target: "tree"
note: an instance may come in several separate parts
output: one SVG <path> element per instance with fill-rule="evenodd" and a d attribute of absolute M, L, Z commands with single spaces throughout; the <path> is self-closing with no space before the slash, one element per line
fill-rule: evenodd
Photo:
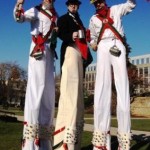
<path fill-rule="evenodd" d="M 132 103 L 134 99 L 131 98 L 134 96 L 135 96 L 137 87 L 142 83 L 143 83 L 143 78 L 139 77 L 137 71 L 137 67 L 134 65 L 130 63 L 129 56 L 130 51 L 131 53 L 131 48 L 129 44 L 127 42 L 126 36 L 124 39 L 125 40 L 124 44 L 126 48 L 126 59 L 127 67 L 129 82 L 129 87 L 131 99 L 131 103 Z M 115 115 L 116 114 L 116 110 L 117 100 L 116 102 L 117 95 L 114 82 L 114 77 L 111 79 L 113 79 L 112 90 L 112 105 L 111 107 L 112 111 L 112 115 Z"/>
<path fill-rule="evenodd" d="M 14 78 L 12 79 L 17 79 L 19 78 L 23 80 L 23 79 L 27 79 L 27 72 L 22 68 L 15 62 L 8 62 L 6 63 L 0 63 L 0 81 L 7 81 L 9 79 Z"/>
<path fill-rule="evenodd" d="M 61 75 L 59 74 L 55 76 L 55 84 L 56 82 L 55 89 L 55 102 L 56 108 L 58 106 L 60 94 L 60 81 Z"/>
<path fill-rule="evenodd" d="M 138 86 L 142 84 L 144 79 L 140 76 L 138 76 L 138 72 L 137 67 L 129 62 L 128 65 L 128 74 L 129 82 L 130 96 L 132 97 L 136 95 L 136 90 L 138 87 Z"/>
<path fill-rule="evenodd" d="M 16 95 L 21 93 L 17 93 L 20 91 L 15 89 L 14 89 L 13 85 L 16 84 L 17 84 L 18 88 L 20 83 L 21 85 L 22 83 L 22 82 L 26 81 L 27 77 L 27 75 L 26 71 L 22 68 L 15 62 L 11 63 L 13 62 L 9 62 L 5 63 L 0 63 L 0 90 L 1 88 L 0 93 L 0 101 L 1 103 L 5 103 L 9 100 L 11 101 L 15 94 Z M 18 81 L 17 82 L 17 83 L 14 82 Z M 26 84 L 25 85 L 26 87 Z"/>

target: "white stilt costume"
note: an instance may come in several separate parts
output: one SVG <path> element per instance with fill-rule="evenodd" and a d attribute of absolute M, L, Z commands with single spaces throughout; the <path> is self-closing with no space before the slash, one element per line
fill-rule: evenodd
<path fill-rule="evenodd" d="M 83 123 L 84 125 L 83 118 L 84 109 L 83 98 L 83 62 L 81 54 L 76 50 L 72 47 L 68 46 L 66 50 L 65 59 L 62 67 L 61 88 L 61 93 L 59 101 L 59 108 L 57 116 L 55 131 L 54 140 L 54 149 L 58 150 L 76 150 L 80 149 L 81 145 L 81 136 L 83 128 Z M 65 149 L 65 145 L 68 147 Z"/>
<path fill-rule="evenodd" d="M 62 72 L 60 90 L 60 95 L 58 111 L 56 122 L 56 125 L 54 135 L 54 146 L 53 148 L 57 150 L 80 150 L 81 148 L 81 138 L 83 127 L 84 104 L 83 99 L 83 58 L 87 60 L 88 56 L 86 52 L 87 52 L 87 44 L 85 41 L 85 36 L 83 36 L 81 41 L 78 32 L 79 30 L 85 33 L 85 28 L 77 12 L 81 3 L 79 0 L 67 0 L 66 3 L 68 9 L 67 13 L 59 17 L 57 24 L 59 29 L 58 33 L 58 37 L 63 41 L 62 44 L 61 48 L 62 68 Z"/>
<path fill-rule="evenodd" d="M 27 21 L 31 23 L 31 29 L 32 41 L 30 49 L 30 54 L 28 68 L 28 80 L 27 85 L 25 102 L 24 119 L 24 126 L 23 139 L 22 150 L 52 150 L 52 134 L 54 130 L 53 123 L 54 114 L 55 94 L 54 70 L 54 53 L 50 47 L 51 43 L 50 41 L 52 28 L 52 23 L 54 25 L 57 19 L 52 12 L 48 10 L 42 5 L 37 6 L 39 7 L 34 7 L 24 12 L 22 11 L 18 12 L 17 4 L 14 10 L 14 16 L 16 21 L 22 23 Z M 46 14 L 42 13 L 40 10 L 44 11 Z M 37 45 L 38 49 L 34 50 Z M 39 51 L 35 51 L 39 49 Z"/>
<path fill-rule="evenodd" d="M 129 150 L 130 120 L 130 99 L 128 78 L 126 64 L 126 50 L 123 44 L 122 38 L 124 35 L 123 27 L 121 21 L 121 17 L 127 14 L 132 11 L 135 6 L 135 0 L 127 0 L 127 2 L 117 5 L 115 5 L 109 8 L 106 6 L 109 10 L 109 14 L 104 17 L 100 17 L 99 13 L 97 13 L 91 17 L 89 26 L 91 37 L 91 43 L 90 41 L 91 46 L 97 42 L 97 68 L 95 88 L 94 107 L 94 129 L 93 140 L 92 142 L 94 146 L 94 150 L 98 150 L 100 149 L 107 150 L 111 150 L 110 141 L 110 135 L 107 133 L 110 131 L 111 109 L 111 85 L 112 81 L 111 74 L 111 66 L 113 69 L 116 89 L 117 91 L 117 112 L 118 128 L 118 132 L 119 150 Z M 118 54 L 109 51 L 114 46 L 119 50 L 120 50 Z M 98 2 L 103 3 L 99 0 L 91 0 L 92 3 Z"/>

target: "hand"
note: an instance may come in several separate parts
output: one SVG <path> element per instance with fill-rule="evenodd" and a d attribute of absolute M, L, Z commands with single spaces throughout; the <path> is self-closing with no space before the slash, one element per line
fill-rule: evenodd
<path fill-rule="evenodd" d="M 24 0 L 17 0 L 17 4 L 23 4 L 24 2 Z"/>
<path fill-rule="evenodd" d="M 24 3 L 24 0 L 17 0 L 16 6 L 17 5 L 19 8 L 19 5 Z"/>
<path fill-rule="evenodd" d="M 54 31 L 58 32 L 58 27 L 54 27 L 53 30 L 56 30 Z"/>
<path fill-rule="evenodd" d="M 95 43 L 94 43 L 90 44 L 90 45 L 93 50 L 93 51 L 97 51 L 97 44 Z"/>
<path fill-rule="evenodd" d="M 78 32 L 73 32 L 72 39 L 73 37 L 73 41 L 75 41 L 75 40 L 78 36 Z"/>

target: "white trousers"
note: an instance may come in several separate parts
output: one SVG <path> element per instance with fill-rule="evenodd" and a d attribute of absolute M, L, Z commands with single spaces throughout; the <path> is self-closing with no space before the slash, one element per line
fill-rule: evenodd
<path fill-rule="evenodd" d="M 66 140 L 66 135 L 69 134 L 73 137 L 72 138 L 67 141 L 75 141 L 73 142 L 67 142 L 68 149 L 71 150 L 78 150 L 80 149 L 81 139 L 81 132 L 83 132 L 78 130 L 81 129 L 82 131 L 83 125 L 83 115 L 84 111 L 83 96 L 83 66 L 81 54 L 78 51 L 71 47 L 67 47 L 66 51 L 65 58 L 62 68 L 62 72 L 60 90 L 60 95 L 58 111 L 55 130 L 56 131 L 64 127 L 65 127 L 65 129 L 54 136 L 54 146 L 63 141 L 64 143 L 68 140 Z M 61 147 L 55 148 L 58 150 L 64 150 L 63 146 L 59 146 Z M 78 132 L 79 132 L 77 136 L 77 141 L 76 141 L 75 137 L 77 133 Z M 77 144 L 73 143 L 77 142 Z M 68 129 L 69 131 L 66 130 Z"/>
<path fill-rule="evenodd" d="M 38 125 L 45 126 L 49 128 L 53 125 L 54 112 L 55 98 L 55 93 L 54 72 L 54 61 L 52 52 L 49 50 L 48 45 L 45 45 L 46 48 L 44 52 L 44 56 L 43 56 L 42 60 L 37 60 L 33 57 L 29 57 L 28 72 L 28 80 L 26 92 L 25 104 L 24 117 L 24 121 L 29 125 Z M 52 144 L 49 139 L 44 140 L 40 139 L 40 147 L 35 144 L 35 139 L 25 139 L 25 142 L 23 148 L 22 146 L 22 150 L 52 150 Z M 33 48 L 34 44 L 32 43 L 30 51 L 30 54 Z"/>
<path fill-rule="evenodd" d="M 121 42 L 120 40 L 116 40 L 116 45 L 121 51 L 121 55 L 118 57 L 114 56 L 110 54 L 109 49 L 114 45 L 115 41 L 115 40 L 111 39 L 107 39 L 101 41 L 98 46 L 97 57 L 97 67 L 96 80 L 95 87 L 94 108 L 94 130 L 105 132 L 109 131 L 110 129 L 111 113 L 111 86 L 112 82 L 111 71 L 111 67 L 112 65 L 115 80 L 115 84 L 117 92 L 117 112 L 118 128 L 118 132 L 125 133 L 130 133 L 130 104 L 129 85 L 127 72 L 126 63 L 126 51 L 124 46 Z M 94 150 L 98 150 L 95 147 Z"/>

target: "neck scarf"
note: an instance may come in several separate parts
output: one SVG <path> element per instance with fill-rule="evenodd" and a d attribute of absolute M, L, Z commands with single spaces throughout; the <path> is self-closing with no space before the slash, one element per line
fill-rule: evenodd
<path fill-rule="evenodd" d="M 103 17 L 106 17 L 107 15 L 108 9 L 109 9 L 107 5 L 105 3 L 105 7 L 104 5 L 101 9 L 96 10 L 96 14 L 98 14 Z"/>

